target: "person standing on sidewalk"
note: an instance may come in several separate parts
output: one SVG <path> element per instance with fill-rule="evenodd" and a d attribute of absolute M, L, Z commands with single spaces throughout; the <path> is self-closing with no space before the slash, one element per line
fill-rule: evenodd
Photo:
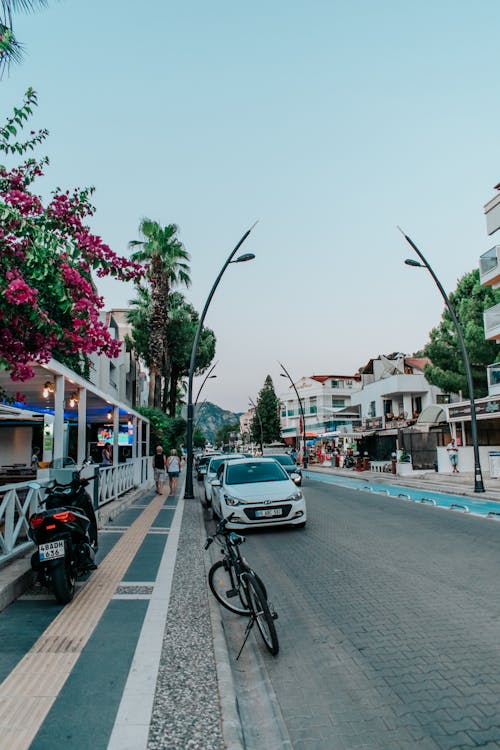
<path fill-rule="evenodd" d="M 458 461 L 458 449 L 455 442 L 455 438 L 452 438 L 446 449 L 447 449 L 450 461 L 452 468 L 452 473 L 460 473 L 457 467 Z"/>
<path fill-rule="evenodd" d="M 180 473 L 180 461 L 176 450 L 172 449 L 169 456 L 166 461 L 166 468 L 168 473 L 170 494 L 175 494 L 176 491 L 178 478 Z"/>
<path fill-rule="evenodd" d="M 157 445 L 153 459 L 154 476 L 157 494 L 162 494 L 165 478 L 166 458 L 161 445 Z"/>

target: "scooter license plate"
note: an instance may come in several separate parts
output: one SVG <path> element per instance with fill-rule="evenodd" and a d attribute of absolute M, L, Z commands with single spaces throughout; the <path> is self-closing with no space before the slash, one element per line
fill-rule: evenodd
<path fill-rule="evenodd" d="M 65 546 L 63 540 L 56 541 L 42 544 L 39 545 L 39 558 L 41 562 L 42 562 L 62 557 L 64 557 L 65 553 Z"/>

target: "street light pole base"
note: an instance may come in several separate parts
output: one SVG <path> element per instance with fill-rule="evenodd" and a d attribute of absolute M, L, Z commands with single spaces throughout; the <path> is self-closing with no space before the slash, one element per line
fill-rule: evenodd
<path fill-rule="evenodd" d="M 483 483 L 482 474 L 480 469 L 477 465 L 475 469 L 474 492 L 479 493 L 485 492 L 485 488 Z"/>

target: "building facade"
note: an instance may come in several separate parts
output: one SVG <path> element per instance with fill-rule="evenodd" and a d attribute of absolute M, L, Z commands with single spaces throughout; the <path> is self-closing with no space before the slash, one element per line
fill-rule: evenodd
<path fill-rule="evenodd" d="M 352 405 L 352 397 L 361 387 L 360 374 L 351 375 L 315 375 L 303 377 L 294 384 L 298 394 L 300 402 L 292 386 L 279 396 L 281 405 L 280 414 L 282 437 L 286 443 L 298 445 L 301 436 L 304 431 L 311 437 L 331 431 L 344 431 L 352 429 L 354 417 L 345 411 Z M 302 408 L 304 413 L 302 419 Z"/>

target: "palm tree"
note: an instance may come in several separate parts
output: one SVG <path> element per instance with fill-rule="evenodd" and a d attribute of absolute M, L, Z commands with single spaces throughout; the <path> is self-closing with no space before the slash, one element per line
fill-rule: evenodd
<path fill-rule="evenodd" d="M 13 13 L 21 11 L 30 12 L 38 6 L 47 7 L 47 0 L 0 0 L 0 77 L 12 62 L 19 63 L 22 58 L 22 47 L 15 37 L 13 30 Z"/>
<path fill-rule="evenodd" d="M 151 308 L 149 322 L 149 359 L 150 374 L 149 405 L 161 408 L 161 386 L 162 374 L 165 370 L 168 359 L 168 346 L 166 338 L 166 326 L 168 315 L 169 294 L 172 286 L 182 283 L 186 286 L 190 286 L 189 263 L 190 256 L 176 236 L 178 229 L 176 225 L 170 224 L 163 227 L 157 222 L 144 217 L 138 230 L 144 239 L 131 241 L 128 246 L 141 248 L 132 254 L 132 261 L 143 263 L 147 266 L 147 276 L 151 286 Z"/>

